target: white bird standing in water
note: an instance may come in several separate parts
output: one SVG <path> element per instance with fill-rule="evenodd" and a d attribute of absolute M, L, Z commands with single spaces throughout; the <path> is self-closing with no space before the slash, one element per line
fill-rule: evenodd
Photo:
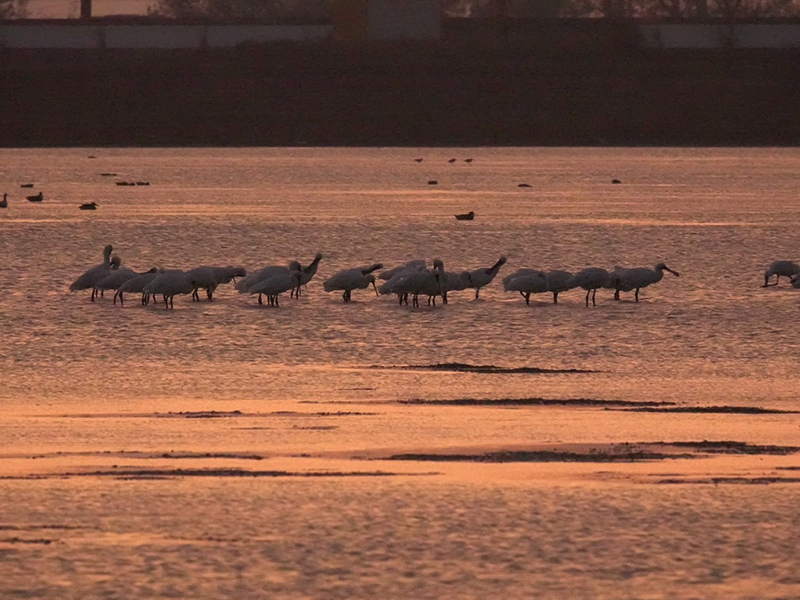
<path fill-rule="evenodd" d="M 317 253 L 312 261 L 308 266 L 301 269 L 301 276 L 300 283 L 295 290 L 292 290 L 292 295 L 299 298 L 301 291 L 301 287 L 308 284 L 317 272 L 319 264 L 323 257 L 322 253 Z"/>
<path fill-rule="evenodd" d="M 499 271 L 499 270 L 507 261 L 506 256 L 501 256 L 497 262 L 492 267 L 484 269 L 477 269 L 469 272 L 470 287 L 475 289 L 475 299 L 479 298 L 479 292 L 481 288 L 491 283 Z"/>
<path fill-rule="evenodd" d="M 91 301 L 95 302 L 96 292 L 95 285 L 101 280 L 110 274 L 111 266 L 111 254 L 114 248 L 109 244 L 103 249 L 103 263 L 90 268 L 86 271 L 71 284 L 69 288 L 70 291 L 75 291 L 87 289 L 92 289 L 91 297 Z"/>
<path fill-rule="evenodd" d="M 777 261 L 774 261 L 765 272 L 765 279 L 763 287 L 777 286 L 782 275 L 792 280 L 796 275 L 800 274 L 800 266 L 791 261 L 785 260 L 781 260 Z M 776 279 L 774 284 L 770 284 L 769 281 L 774 274 Z"/>
<path fill-rule="evenodd" d="M 144 287 L 144 292 L 153 295 L 163 295 L 165 308 L 174 308 L 174 296 L 180 294 L 191 294 L 195 288 L 195 283 L 188 273 L 178 270 L 169 270 L 162 273 L 158 273 L 154 279 Z"/>
<path fill-rule="evenodd" d="M 630 268 L 624 268 L 616 267 L 611 274 L 611 287 L 614 287 L 615 291 L 614 299 L 618 300 L 620 291 L 627 292 L 635 290 L 635 301 L 639 302 L 639 293 L 640 289 L 661 281 L 665 270 L 678 277 L 679 273 L 669 268 L 663 263 L 659 263 L 652 269 L 646 267 Z"/>
<path fill-rule="evenodd" d="M 385 271 L 381 272 L 377 279 L 389 281 L 394 277 L 408 272 L 419 271 L 427 269 L 427 262 L 423 259 L 419 259 L 415 260 L 411 260 L 404 264 Z"/>
<path fill-rule="evenodd" d="M 277 275 L 285 274 L 289 274 L 294 271 L 301 271 L 301 264 L 297 261 L 292 261 L 286 266 L 274 265 L 265 267 L 258 271 L 239 280 L 235 285 L 235 289 L 240 293 L 245 294 L 249 293 L 251 288 L 262 282 L 267 280 Z M 258 303 L 262 305 L 262 295 L 259 293 Z"/>
<path fill-rule="evenodd" d="M 397 293 L 400 305 L 404 302 L 408 305 L 408 296 L 412 295 L 412 306 L 419 307 L 419 302 L 418 298 L 420 294 L 427 294 L 431 300 L 440 294 L 446 304 L 446 291 L 441 287 L 444 275 L 444 268 L 442 260 L 436 259 L 433 263 L 433 269 L 410 269 L 396 275 L 381 287 L 381 293 Z"/>
<path fill-rule="evenodd" d="M 116 304 L 117 297 L 119 297 L 120 305 L 124 307 L 124 292 L 142 293 L 141 305 L 148 305 L 150 294 L 144 294 L 144 287 L 153 280 L 159 272 L 157 268 L 152 268 L 147 272 L 136 276 L 119 285 L 114 296 L 114 304 Z"/>
<path fill-rule="evenodd" d="M 586 306 L 588 306 L 590 294 L 592 298 L 592 305 L 596 307 L 595 297 L 597 289 L 610 286 L 611 277 L 608 271 L 604 269 L 596 267 L 590 267 L 580 271 L 571 277 L 568 283 L 573 287 L 580 287 L 587 291 L 586 298 Z"/>
<path fill-rule="evenodd" d="M 546 293 L 548 290 L 546 278 L 543 273 L 530 270 L 531 272 L 521 274 L 517 274 L 517 276 L 504 281 L 504 291 L 515 291 L 520 293 L 524 297 L 527 306 L 529 304 L 530 296 L 535 293 Z"/>
<path fill-rule="evenodd" d="M 250 295 L 259 294 L 259 304 L 262 303 L 261 298 L 262 294 L 267 296 L 269 305 L 279 307 L 279 295 L 287 291 L 292 291 L 297 288 L 301 279 L 302 275 L 299 270 L 293 270 L 275 275 L 250 287 Z"/>
<path fill-rule="evenodd" d="M 192 294 L 193 301 L 200 301 L 198 289 L 205 288 L 208 301 L 213 300 L 213 294 L 219 285 L 225 284 L 235 280 L 236 277 L 246 277 L 246 272 L 245 268 L 241 267 L 228 266 L 224 267 L 208 266 L 202 266 L 190 270 L 189 273 L 197 285 Z"/>
<path fill-rule="evenodd" d="M 350 302 L 351 298 L 351 294 L 354 289 L 365 289 L 371 284 L 378 296 L 378 292 L 375 282 L 375 276 L 371 273 L 384 267 L 381 263 L 376 263 L 368 267 L 363 267 L 343 270 L 336 273 L 323 282 L 323 287 L 326 292 L 337 291 L 343 291 L 343 298 L 344 302 Z"/>

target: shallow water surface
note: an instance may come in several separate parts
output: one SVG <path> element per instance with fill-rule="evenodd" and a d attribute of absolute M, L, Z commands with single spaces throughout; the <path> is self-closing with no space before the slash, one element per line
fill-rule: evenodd
<path fill-rule="evenodd" d="M 797 320 L 800 292 L 787 284 L 762 289 L 764 270 L 773 259 L 799 259 L 798 149 L 361 149 L 296 148 L 292 149 L 0 149 L 0 191 L 9 192 L 9 208 L 0 210 L 1 440 L 0 597 L 391 598 L 800 598 L 796 539 L 800 436 Z M 85 269 L 99 262 L 109 242 L 128 268 L 242 265 L 251 270 L 324 254 L 318 273 L 298 300 L 283 297 L 277 309 L 222 285 L 212 302 L 176 298 L 174 311 L 128 298 L 124 308 L 67 288 Z M 503 254 L 509 260 L 490 287 L 451 294 L 449 305 L 414 309 L 368 290 L 355 290 L 351 304 L 322 290 L 322 281 L 338 270 L 380 262 L 390 267 L 415 258 L 442 259 L 448 271 L 489 267 Z M 519 295 L 504 292 L 499 279 L 521 267 L 576 270 L 589 266 L 652 266 L 662 261 L 680 273 L 615 303 L 606 289 L 588 309 L 581 289 L 561 294 L 557 306 L 543 294 L 526 305 Z M 601 458 L 642 442 L 699 442 L 704 440 L 743 442 L 721 453 L 705 448 L 690 456 L 606 463 Z M 487 461 L 487 453 L 541 450 L 560 452 L 558 461 L 533 460 Z M 449 363 L 538 368 L 544 372 L 495 373 L 433 366 Z M 437 455 L 437 461 L 391 460 L 394 455 Z M 471 210 L 476 220 L 458 222 L 453 215 Z M 95 201 L 97 211 L 78 211 L 78 204 Z M 669 412 L 633 410 L 640 402 Z M 41 205 L 24 200 L 41 189 Z M 141 181 L 150 185 L 117 186 L 116 181 Z"/>

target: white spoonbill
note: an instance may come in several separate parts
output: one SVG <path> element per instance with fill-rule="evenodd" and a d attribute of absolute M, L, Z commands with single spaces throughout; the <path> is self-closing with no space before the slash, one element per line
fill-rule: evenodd
<path fill-rule="evenodd" d="M 375 276 L 371 273 L 384 267 L 381 263 L 376 263 L 370 266 L 343 270 L 336 273 L 323 282 L 323 287 L 326 292 L 337 291 L 343 291 L 343 298 L 344 302 L 350 302 L 351 298 L 351 294 L 354 289 L 366 289 L 371 284 L 378 296 L 377 288 L 375 284 Z"/>
<path fill-rule="evenodd" d="M 287 272 L 278 274 L 256 284 L 250 288 L 250 295 L 259 294 L 259 303 L 262 303 L 261 298 L 262 294 L 267 296 L 269 305 L 279 307 L 279 295 L 287 291 L 291 291 L 297 288 L 301 279 L 302 275 L 299 270 L 292 270 Z"/>
<path fill-rule="evenodd" d="M 592 298 L 592 305 L 596 307 L 595 297 L 597 289 L 610 286 L 611 277 L 609 273 L 606 269 L 595 267 L 590 267 L 580 271 L 571 277 L 568 283 L 573 287 L 580 287 L 587 291 L 586 298 L 586 306 L 588 306 L 590 294 Z"/>
<path fill-rule="evenodd" d="M 201 266 L 189 270 L 187 273 L 194 282 L 195 286 L 192 292 L 192 301 L 200 301 L 198 290 L 202 288 L 206 290 L 208 301 L 212 301 L 213 293 L 219 283 L 214 268 L 209 266 Z"/>
<path fill-rule="evenodd" d="M 777 286 L 781 276 L 785 276 L 791 280 L 796 275 L 800 274 L 800 266 L 791 261 L 785 260 L 781 260 L 777 261 L 774 261 L 765 272 L 765 281 L 763 287 Z M 769 281 L 774 274 L 776 279 L 774 284 L 770 284 Z"/>
<path fill-rule="evenodd" d="M 612 286 L 616 289 L 614 298 L 618 300 L 620 291 L 627 292 L 635 290 L 635 301 L 639 302 L 639 292 L 641 288 L 646 287 L 659 281 L 663 278 L 664 271 L 668 271 L 677 277 L 679 273 L 669 268 L 663 263 L 659 263 L 652 269 L 646 267 L 628 268 L 616 268 L 611 275 Z"/>
<path fill-rule="evenodd" d="M 558 302 L 558 294 L 562 292 L 568 291 L 574 288 L 573 281 L 573 274 L 570 272 L 562 270 L 551 270 L 546 272 L 545 277 L 547 283 L 548 291 L 553 293 L 553 301 L 556 305 Z"/>
<path fill-rule="evenodd" d="M 397 293 L 401 305 L 404 301 L 408 305 L 408 296 L 412 295 L 412 306 L 419 307 L 418 298 L 420 294 L 425 294 L 432 298 L 439 294 L 446 303 L 446 292 L 442 288 L 441 284 L 444 274 L 444 268 L 442 260 L 436 259 L 433 263 L 433 269 L 417 270 L 409 270 L 395 276 L 382 286 L 382 293 Z"/>
<path fill-rule="evenodd" d="M 296 261 L 291 261 L 288 266 L 274 265 L 265 267 L 256 272 L 241 279 L 235 285 L 236 290 L 244 294 L 249 293 L 250 289 L 257 284 L 277 275 L 284 274 L 288 274 L 293 271 L 300 271 L 301 267 L 300 263 Z M 259 293 L 258 303 L 262 305 L 262 297 Z"/>
<path fill-rule="evenodd" d="M 191 294 L 195 288 L 195 283 L 188 273 L 178 270 L 170 270 L 162 273 L 158 273 L 154 279 L 144 287 L 144 292 L 153 295 L 163 295 L 165 308 L 174 308 L 174 296 L 180 294 Z"/>
<path fill-rule="evenodd" d="M 406 272 L 422 270 L 427 269 L 427 264 L 424 259 L 410 260 L 404 264 L 388 270 L 382 271 L 378 277 L 378 279 L 385 280 L 387 281 L 398 275 L 402 274 Z"/>
<path fill-rule="evenodd" d="M 499 271 L 499 270 L 507 261 L 506 256 L 501 256 L 497 262 L 492 267 L 483 269 L 477 269 L 469 272 L 470 287 L 475 288 L 475 299 L 479 298 L 479 292 L 481 288 L 491 283 Z"/>
<path fill-rule="evenodd" d="M 537 272 L 531 270 L 531 272 L 525 274 L 519 275 L 504 282 L 504 291 L 515 291 L 520 293 L 528 305 L 531 294 L 538 293 L 544 293 L 548 292 L 548 288 L 546 278 L 543 273 Z"/>
<path fill-rule="evenodd" d="M 150 294 L 144 294 L 144 287 L 148 284 L 155 278 L 159 271 L 155 268 L 151 268 L 148 272 L 137 275 L 119 285 L 114 296 L 114 304 L 119 296 L 120 305 L 124 307 L 124 292 L 142 293 L 141 305 L 148 305 Z"/>
<path fill-rule="evenodd" d="M 516 271 L 508 275 L 501 280 L 504 285 L 508 283 L 512 280 L 518 277 L 525 276 L 533 274 L 537 274 L 543 277 L 544 275 L 544 271 L 542 271 L 530 268 L 521 268 Z"/>
<path fill-rule="evenodd" d="M 96 284 L 95 289 L 101 292 L 101 293 L 106 290 L 117 290 L 125 282 L 143 273 L 137 273 L 130 269 L 126 268 L 119 268 L 115 270 L 112 269 L 109 275 Z M 117 295 L 115 292 L 114 299 L 114 304 L 116 304 Z M 114 260 L 112 257 L 112 265 L 114 264 Z M 155 268 L 150 271 L 155 272 Z"/>
<path fill-rule="evenodd" d="M 74 291 L 88 289 L 92 289 L 91 302 L 95 302 L 96 292 L 95 285 L 110 273 L 111 265 L 111 254 L 114 248 L 109 244 L 103 249 L 103 263 L 90 268 L 79 277 L 70 285 L 69 290 Z"/>
<path fill-rule="evenodd" d="M 301 287 L 308 284 L 317 272 L 319 264 L 323 257 L 322 253 L 317 253 L 312 261 L 308 266 L 301 269 L 301 276 L 300 283 L 296 289 L 292 291 L 292 295 L 298 298 L 301 292 Z"/>

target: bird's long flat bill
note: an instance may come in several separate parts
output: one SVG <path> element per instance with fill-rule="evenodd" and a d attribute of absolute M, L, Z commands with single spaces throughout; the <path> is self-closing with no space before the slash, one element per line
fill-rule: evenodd
<path fill-rule="evenodd" d="M 379 297 L 379 293 L 377 289 L 375 281 L 374 280 L 371 282 L 375 291 L 377 297 L 378 295 Z"/>
<path fill-rule="evenodd" d="M 674 276 L 679 277 L 680 275 L 681 274 L 677 272 L 667 267 L 665 267 L 665 270 L 673 274 Z"/>

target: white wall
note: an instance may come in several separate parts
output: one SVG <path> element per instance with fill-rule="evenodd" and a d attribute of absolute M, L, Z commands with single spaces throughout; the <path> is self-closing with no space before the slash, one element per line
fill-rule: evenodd
<path fill-rule="evenodd" d="M 715 48 L 724 47 L 763 48 L 800 47 L 800 24 L 659 24 L 655 25 L 641 25 L 640 30 L 648 47 L 676 48 Z"/>
<path fill-rule="evenodd" d="M 370 0 L 368 8 L 368 35 L 370 39 L 383 40 L 400 40 L 404 39 L 425 40 L 434 40 L 440 38 L 441 28 L 441 8 L 438 0 Z"/>
<path fill-rule="evenodd" d="M 325 39 L 332 34 L 332 26 L 212 25 L 111 25 L 49 24 L 45 25 L 29 24 L 0 25 L 0 47 L 19 48 L 62 48 L 67 49 L 90 48 L 131 48 L 135 49 L 158 48 L 198 48 L 204 45 L 215 47 L 234 46 L 245 42 L 292 41 L 309 41 Z"/>

